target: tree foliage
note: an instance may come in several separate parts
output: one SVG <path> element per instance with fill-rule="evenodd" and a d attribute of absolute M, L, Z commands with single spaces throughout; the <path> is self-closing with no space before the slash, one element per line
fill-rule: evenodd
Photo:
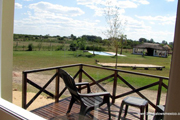
<path fill-rule="evenodd" d="M 102 38 L 98 36 L 90 35 L 83 35 L 82 38 L 88 41 L 95 42 L 102 42 Z"/>
<path fill-rule="evenodd" d="M 64 50 L 61 45 L 65 46 L 69 45 L 69 50 L 73 50 L 74 51 L 78 49 L 81 50 L 94 50 L 101 51 L 105 50 L 104 47 L 108 51 L 112 50 L 112 48 L 115 48 L 120 49 L 118 52 L 120 51 L 121 54 L 121 49 L 132 49 L 135 46 L 139 44 L 146 43 L 144 42 L 151 43 L 158 43 L 152 38 L 149 40 L 145 38 L 142 37 L 137 40 L 128 39 L 126 35 L 122 34 L 118 35 L 118 36 L 113 38 L 103 39 L 101 37 L 93 35 L 83 35 L 79 37 L 76 37 L 76 36 L 72 34 L 69 36 L 65 36 L 61 37 L 60 35 L 53 36 L 47 35 L 37 35 L 19 34 L 14 34 L 14 50 L 26 50 L 24 49 L 28 48 L 28 44 L 26 44 L 26 42 L 31 43 L 37 42 L 37 44 L 35 43 L 34 49 L 37 48 L 37 50 L 53 50 L 52 44 L 57 43 L 55 50 Z M 173 47 L 173 42 L 169 42 L 169 45 L 166 40 L 161 40 L 163 41 L 158 44 L 166 45 L 167 43 L 172 49 Z M 122 40 L 122 35 L 124 36 Z M 46 42 L 46 44 L 43 43 Z M 45 45 L 47 46 L 42 46 Z"/>

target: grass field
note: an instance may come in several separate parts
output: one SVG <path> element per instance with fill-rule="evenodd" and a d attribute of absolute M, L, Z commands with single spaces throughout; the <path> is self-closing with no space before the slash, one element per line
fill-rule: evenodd
<path fill-rule="evenodd" d="M 98 55 L 94 56 L 92 54 L 88 53 L 84 53 L 81 51 L 75 51 L 77 52 L 69 51 L 14 51 L 13 54 L 13 70 L 16 71 L 20 71 L 36 69 L 51 67 L 65 65 L 81 63 L 94 65 L 98 65 L 95 63 L 95 59 L 99 60 L 100 62 L 113 63 L 115 62 L 115 57 L 107 56 L 102 56 Z M 161 76 L 169 77 L 169 73 L 171 60 L 171 56 L 168 56 L 168 58 L 153 57 L 147 56 L 143 57 L 140 55 L 135 55 L 128 53 L 124 52 L 123 54 L 127 56 L 125 57 L 118 57 L 118 63 L 149 64 L 164 66 L 166 67 L 161 71 L 157 70 L 154 68 L 152 68 L 148 70 L 144 70 L 143 68 L 139 68 L 135 70 L 131 68 L 117 68 L 120 69 L 125 70 L 150 74 Z M 135 75 L 125 74 L 124 73 L 120 75 L 125 79 L 132 84 L 137 87 L 148 84 L 152 83 L 153 81 L 157 81 L 157 79 L 154 79 Z M 105 71 L 90 69 L 85 70 L 94 78 L 98 80 L 99 79 L 111 74 L 109 71 Z M 68 69 L 69 74 L 74 74 L 77 70 L 77 68 L 72 68 L 74 69 Z M 119 81 L 118 81 L 120 85 L 123 85 L 123 83 Z M 151 89 L 157 89 L 157 87 L 155 87 Z M 50 73 L 45 73 L 48 74 L 52 74 Z"/>

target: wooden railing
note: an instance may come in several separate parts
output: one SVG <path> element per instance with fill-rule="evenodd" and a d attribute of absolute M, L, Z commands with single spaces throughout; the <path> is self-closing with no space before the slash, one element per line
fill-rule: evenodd
<path fill-rule="evenodd" d="M 82 74 L 83 74 L 89 78 L 92 82 L 91 81 L 90 86 L 95 85 L 97 85 L 101 90 L 106 91 L 106 90 L 100 83 L 111 78 L 113 78 L 113 83 L 112 87 L 113 87 L 111 96 L 112 100 L 112 103 L 115 103 L 115 100 L 121 97 L 123 97 L 133 93 L 136 93 L 141 97 L 147 100 L 148 100 L 149 104 L 155 109 L 156 109 L 156 106 L 160 104 L 160 103 L 162 88 L 163 87 L 167 89 L 168 87 L 163 81 L 163 80 L 167 80 L 170 78 L 165 77 L 147 74 L 135 72 L 126 71 L 124 70 L 114 69 L 96 66 L 84 64 L 75 64 L 71 65 L 62 66 L 47 68 L 43 69 L 39 69 L 33 70 L 23 71 L 22 86 L 22 107 L 26 109 L 30 106 L 37 97 L 43 92 L 54 98 L 55 98 L 55 102 L 58 102 L 60 97 L 61 97 L 66 90 L 66 87 L 63 88 L 62 91 L 59 91 L 60 85 L 59 86 L 60 80 L 59 74 L 59 69 L 64 68 L 75 67 L 79 66 L 79 68 L 73 78 L 77 78 L 77 76 L 79 77 L 78 82 L 82 82 Z M 157 80 L 157 82 L 152 83 L 148 85 L 138 88 L 133 87 L 130 83 L 121 76 L 120 77 L 119 73 L 123 73 L 132 74 L 136 75 L 149 77 L 158 79 Z M 48 70 L 56 70 L 55 74 L 52 77 L 46 84 L 42 87 L 38 85 L 31 80 L 28 79 L 28 74 L 33 73 L 46 71 L 50 71 Z M 86 67 L 87 68 L 89 67 L 93 69 L 97 69 L 102 70 L 100 69 L 111 71 L 113 71 L 113 74 L 107 76 L 99 80 L 96 80 L 87 73 L 84 68 Z M 144 95 L 139 91 L 141 91 L 154 86 L 158 86 L 156 101 L 156 103 L 154 103 L 148 99 L 145 95 Z M 128 86 L 132 90 L 118 95 L 116 95 L 117 87 L 117 83 L 118 79 L 120 80 Z M 27 104 L 27 83 L 39 89 L 39 91 Z M 44 89 L 54 80 L 56 81 L 55 86 L 55 92 L 54 94 Z M 81 89 L 87 88 L 82 86 Z"/>

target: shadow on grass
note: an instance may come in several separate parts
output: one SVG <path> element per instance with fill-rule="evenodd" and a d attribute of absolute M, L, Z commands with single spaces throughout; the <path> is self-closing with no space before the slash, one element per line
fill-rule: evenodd
<path fill-rule="evenodd" d="M 75 57 L 83 57 L 92 58 L 96 56 L 92 54 L 90 55 L 78 54 L 67 54 Z"/>
<path fill-rule="evenodd" d="M 85 55 L 86 57 L 91 58 L 95 57 L 95 55 L 91 54 L 93 55 Z"/>
<path fill-rule="evenodd" d="M 111 58 L 116 58 L 116 56 L 112 56 Z"/>

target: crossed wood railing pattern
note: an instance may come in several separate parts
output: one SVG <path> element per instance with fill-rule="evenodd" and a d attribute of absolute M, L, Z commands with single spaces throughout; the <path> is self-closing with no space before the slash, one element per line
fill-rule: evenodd
<path fill-rule="evenodd" d="M 90 84 L 90 86 L 97 85 L 102 91 L 106 91 L 106 90 L 100 83 L 111 78 L 113 78 L 113 83 L 112 87 L 113 87 L 111 96 L 112 100 L 112 103 L 115 103 L 115 100 L 118 98 L 126 96 L 133 93 L 136 93 L 141 97 L 147 100 L 148 100 L 149 104 L 155 109 L 156 109 L 156 106 L 160 104 L 160 103 L 162 88 L 163 87 L 167 89 L 169 87 L 162 81 L 165 80 L 169 80 L 169 78 L 165 77 L 147 74 L 135 72 L 121 70 L 109 68 L 102 67 L 84 64 L 75 64 L 71 65 L 62 66 L 47 68 L 43 69 L 39 69 L 33 70 L 23 71 L 22 86 L 22 107 L 25 109 L 27 109 L 42 92 L 43 92 L 54 98 L 55 98 L 55 102 L 58 102 L 60 97 L 61 97 L 66 90 L 66 87 L 65 87 L 60 91 L 59 92 L 60 84 L 59 69 L 64 68 L 75 67 L 79 66 L 79 68 L 73 78 L 75 79 L 75 78 L 79 77 L 78 80 L 78 82 L 82 82 L 82 76 L 83 74 L 92 81 Z M 130 83 L 121 76 L 120 77 L 119 73 L 123 73 L 132 74 L 149 77 L 153 78 L 157 78 L 157 82 L 152 83 L 148 85 L 138 88 L 133 87 Z M 54 74 L 48 82 L 42 87 L 33 82 L 33 81 L 28 79 L 28 74 L 33 73 L 46 71 L 50 71 L 48 70 L 56 70 L 55 74 Z M 111 71 L 113 71 L 113 74 L 111 74 L 101 79 L 97 80 L 96 80 L 92 77 L 85 71 L 84 67 L 89 67 L 95 69 L 100 69 Z M 157 95 L 156 99 L 156 103 L 154 103 L 150 100 L 144 95 L 139 91 L 143 91 L 142 90 L 158 85 Z M 125 83 L 131 90 L 121 94 L 117 95 L 116 96 L 117 87 L 117 83 L 118 79 Z M 38 89 L 39 89 L 39 91 L 31 100 L 27 102 L 27 84 L 29 84 L 33 86 Z M 55 92 L 54 94 L 46 90 L 47 86 L 54 80 L 56 81 L 55 86 Z M 79 86 L 79 90 L 81 91 L 81 90 L 86 88 L 86 86 Z"/>

